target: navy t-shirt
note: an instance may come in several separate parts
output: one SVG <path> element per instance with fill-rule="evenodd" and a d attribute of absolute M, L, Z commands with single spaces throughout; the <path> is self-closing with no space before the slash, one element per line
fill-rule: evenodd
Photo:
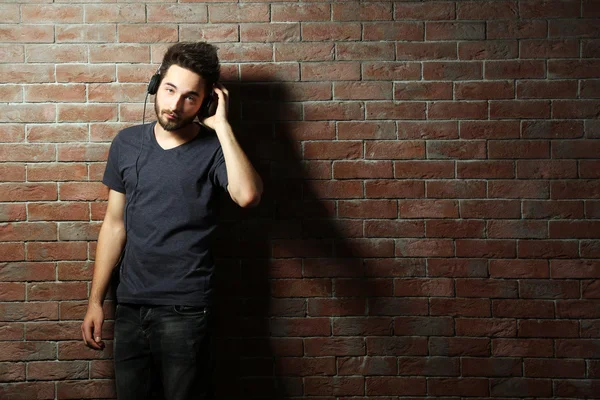
<path fill-rule="evenodd" d="M 227 188 L 228 182 L 223 152 L 216 134 L 204 128 L 191 140 L 174 148 L 165 150 L 157 142 L 154 133 L 155 122 L 124 129 L 117 134 L 111 145 L 103 181 L 111 189 L 126 194 L 126 207 L 124 215 L 127 233 L 127 238 L 117 291 L 117 300 L 124 303 L 203 306 L 211 303 L 214 262 L 210 247 L 213 232 L 217 224 L 216 212 L 219 202 L 219 195 Z"/>

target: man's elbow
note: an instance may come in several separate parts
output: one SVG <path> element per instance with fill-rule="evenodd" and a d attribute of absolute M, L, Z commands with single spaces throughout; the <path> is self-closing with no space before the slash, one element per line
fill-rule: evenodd
<path fill-rule="evenodd" d="M 252 191 L 254 192 L 249 192 L 242 195 L 238 197 L 234 198 L 234 200 L 240 207 L 247 208 L 251 208 L 256 206 L 260 203 L 262 195 L 259 191 Z"/>

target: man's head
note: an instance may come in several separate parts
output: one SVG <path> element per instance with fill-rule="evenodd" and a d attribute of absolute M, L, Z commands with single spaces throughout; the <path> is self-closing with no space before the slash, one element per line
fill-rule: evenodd
<path fill-rule="evenodd" d="M 192 123 L 203 102 L 210 93 L 214 84 L 219 80 L 220 68 L 216 47 L 205 42 L 181 42 L 172 46 L 167 50 L 160 68 L 160 82 L 155 99 L 155 110 L 158 121 L 165 130 L 173 131 Z"/>

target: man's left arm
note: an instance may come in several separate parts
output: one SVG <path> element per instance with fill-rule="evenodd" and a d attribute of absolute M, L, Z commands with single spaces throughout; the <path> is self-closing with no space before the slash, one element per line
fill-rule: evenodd
<path fill-rule="evenodd" d="M 239 144 L 227 119 L 227 115 L 228 91 L 221 84 L 216 84 L 214 90 L 218 97 L 218 106 L 215 114 L 202 122 L 209 127 L 215 130 L 221 145 L 225 162 L 227 172 L 228 184 L 227 189 L 233 201 L 242 207 L 252 207 L 258 205 L 262 196 L 263 188 L 262 180 L 250 162 L 247 156 Z"/>

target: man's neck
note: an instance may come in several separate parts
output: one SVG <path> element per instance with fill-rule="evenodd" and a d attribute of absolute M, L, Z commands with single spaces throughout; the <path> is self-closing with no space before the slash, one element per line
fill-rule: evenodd
<path fill-rule="evenodd" d="M 196 123 L 191 123 L 177 130 L 169 131 L 165 130 L 159 123 L 155 123 L 154 133 L 157 140 L 162 147 L 172 148 L 187 142 L 193 139 L 200 132 L 200 128 Z"/>

